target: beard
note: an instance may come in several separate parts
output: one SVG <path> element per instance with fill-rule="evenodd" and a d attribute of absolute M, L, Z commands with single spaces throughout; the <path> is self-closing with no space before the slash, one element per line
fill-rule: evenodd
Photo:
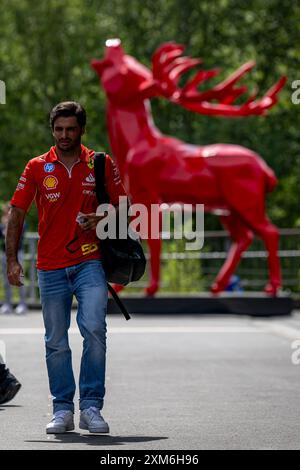
<path fill-rule="evenodd" d="M 63 152 L 68 154 L 73 152 L 74 150 L 80 146 L 81 142 L 81 136 L 80 136 L 75 140 L 71 140 L 63 145 L 60 141 L 55 139 L 55 144 L 58 149 Z"/>

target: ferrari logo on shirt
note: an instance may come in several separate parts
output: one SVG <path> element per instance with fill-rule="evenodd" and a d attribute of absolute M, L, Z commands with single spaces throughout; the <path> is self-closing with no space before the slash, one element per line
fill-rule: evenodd
<path fill-rule="evenodd" d="M 58 179 L 54 176 L 53 175 L 49 176 L 46 176 L 44 179 L 43 183 L 45 187 L 49 190 L 51 189 L 55 189 L 56 188 L 58 183 Z"/>
<path fill-rule="evenodd" d="M 90 169 L 93 169 L 94 167 L 94 159 L 91 157 L 88 162 L 87 165 Z"/>

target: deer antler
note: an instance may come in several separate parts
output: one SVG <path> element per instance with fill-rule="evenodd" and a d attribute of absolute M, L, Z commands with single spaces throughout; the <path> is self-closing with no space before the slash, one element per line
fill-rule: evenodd
<path fill-rule="evenodd" d="M 277 95 L 287 81 L 287 77 L 282 77 L 277 83 L 270 88 L 262 98 L 256 100 L 256 93 L 252 94 L 245 103 L 239 105 L 233 104 L 236 99 L 248 90 L 247 86 L 234 87 L 236 83 L 255 66 L 255 62 L 251 61 L 243 65 L 226 79 L 210 89 L 202 92 L 197 89 L 199 85 L 220 73 L 220 69 L 201 70 L 181 88 L 177 85 L 183 74 L 203 62 L 199 59 L 193 59 L 188 57 L 182 56 L 185 46 L 174 43 L 166 43 L 159 47 L 154 54 L 152 60 L 152 66 L 153 78 L 161 94 L 173 102 L 182 106 L 187 109 L 201 114 L 220 115 L 229 117 L 255 115 L 262 115 L 278 101 Z"/>

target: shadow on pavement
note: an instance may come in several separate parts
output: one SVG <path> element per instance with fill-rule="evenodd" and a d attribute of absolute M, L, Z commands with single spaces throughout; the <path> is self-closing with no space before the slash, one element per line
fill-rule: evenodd
<path fill-rule="evenodd" d="M 73 432 L 68 432 L 70 433 L 58 435 L 54 435 L 50 437 L 46 440 L 27 440 L 23 442 L 32 443 L 43 443 L 56 444 L 60 443 L 69 444 L 77 444 L 81 443 L 93 446 L 110 445 L 121 445 L 123 444 L 145 442 L 160 440 L 164 439 L 168 439 L 168 437 L 138 436 L 115 436 L 107 435 L 85 434 L 81 434 Z"/>
<path fill-rule="evenodd" d="M 22 405 L 12 405 L 0 404 L 0 411 L 5 411 L 6 408 L 13 408 L 22 407 Z"/>

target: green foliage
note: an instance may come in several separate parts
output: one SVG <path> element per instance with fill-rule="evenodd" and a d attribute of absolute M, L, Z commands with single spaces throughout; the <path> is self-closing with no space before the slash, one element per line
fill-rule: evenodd
<path fill-rule="evenodd" d="M 69 0 L 1 0 L 0 47 L 0 79 L 7 83 L 7 105 L 0 105 L 0 201 L 9 199 L 13 193 L 18 176 L 29 158 L 47 151 L 52 142 L 48 124 L 48 112 L 60 100 L 71 99 L 81 101 L 88 111 L 88 126 L 84 143 L 98 149 L 109 147 L 105 123 L 105 99 L 95 74 L 88 65 L 92 57 L 102 58 L 105 39 L 120 36 L 126 51 L 148 66 L 154 51 L 162 42 L 173 40 L 185 44 L 189 55 L 203 58 L 205 68 L 220 66 L 223 70 L 219 78 L 225 77 L 244 62 L 255 59 L 258 67 L 244 80 L 252 90 L 256 85 L 262 93 L 285 73 L 290 80 L 280 96 L 280 103 L 265 117 L 254 117 L 243 119 L 225 119 L 194 115 L 161 99 L 153 100 L 154 121 L 161 130 L 195 144 L 230 142 L 250 147 L 260 154 L 275 170 L 280 180 L 277 191 L 268 197 L 269 211 L 273 220 L 281 226 L 300 226 L 300 217 L 297 204 L 297 195 L 300 179 L 299 105 L 291 104 L 291 82 L 299 78 L 300 47 L 299 42 L 300 6 L 295 2 L 280 0 L 200 0 Z M 206 228 L 215 228 L 219 226 L 216 218 L 209 217 Z"/>

